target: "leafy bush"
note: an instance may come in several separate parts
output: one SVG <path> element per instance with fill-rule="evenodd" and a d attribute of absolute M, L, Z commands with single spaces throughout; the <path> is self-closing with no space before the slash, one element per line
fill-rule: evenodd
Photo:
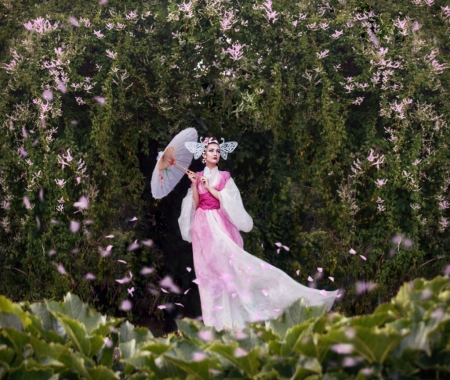
<path fill-rule="evenodd" d="M 24 303 L 13 303 L 4 297 L 0 296 L 0 379 L 32 378 L 37 379 L 98 379 L 151 379 L 174 378 L 203 379 L 216 378 L 305 379 L 370 379 L 389 378 L 410 379 L 439 378 L 450 372 L 448 344 L 450 337 L 450 282 L 448 278 L 438 277 L 431 281 L 420 279 L 404 285 L 390 303 L 381 304 L 373 314 L 349 318 L 336 313 L 327 314 L 323 308 L 307 308 L 302 300 L 295 303 L 276 320 L 251 324 L 240 331 L 218 332 L 194 320 L 184 319 L 178 321 L 178 332 L 163 338 L 156 338 L 145 328 L 137 328 L 121 319 L 105 317 L 83 304 L 77 296 L 67 293 L 64 302 Z"/>
<path fill-rule="evenodd" d="M 118 302 L 127 296 L 127 289 L 114 281 L 147 266 L 156 269 L 147 282 L 134 277 L 130 283 L 136 289 L 134 313 L 153 313 L 161 299 L 147 288 L 168 273 L 177 274 L 176 282 L 185 288 L 190 278 L 181 274 L 192 264 L 189 246 L 181 241 L 176 221 L 187 181 L 161 202 L 151 198 L 148 186 L 157 153 L 177 131 L 194 125 L 202 136 L 207 133 L 240 141 L 236 154 L 220 168 L 231 170 L 256 225 L 246 239 L 246 249 L 293 275 L 298 269 L 300 282 L 312 275 L 321 287 L 346 287 L 353 294 L 353 284 L 360 279 L 378 282 L 377 294 L 354 305 L 352 296 L 347 297 L 343 308 L 359 313 L 373 310 L 375 304 L 390 298 L 404 281 L 418 276 L 435 277 L 446 264 L 450 245 L 448 188 L 450 184 L 449 136 L 449 8 L 445 0 L 428 1 L 414 0 L 363 2 L 358 0 L 320 1 L 160 1 L 156 2 L 111 0 L 104 5 L 25 1 L 2 1 L 0 47 L 2 66 L 0 81 L 0 198 L 0 292 L 16 300 L 59 299 L 69 290 L 104 311 L 117 312 Z M 73 207 L 83 195 L 89 207 Z M 278 254 L 275 241 L 291 248 Z M 136 239 L 140 246 L 138 250 L 127 250 Z M 139 243 L 153 238 L 152 248 Z M 323 279 L 316 278 L 317 268 L 322 268 Z"/>

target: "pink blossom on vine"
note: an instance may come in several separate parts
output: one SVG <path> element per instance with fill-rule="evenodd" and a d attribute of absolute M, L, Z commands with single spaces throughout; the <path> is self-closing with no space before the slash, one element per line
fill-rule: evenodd
<path fill-rule="evenodd" d="M 383 186 L 387 183 L 388 179 L 379 179 L 375 181 L 374 181 L 377 187 L 379 188 Z"/>
<path fill-rule="evenodd" d="M 112 59 L 115 59 L 117 56 L 117 52 L 110 51 L 108 48 L 106 51 L 107 56 Z"/>
<path fill-rule="evenodd" d="M 94 32 L 93 32 L 97 37 L 101 39 L 105 37 L 106 36 L 102 34 L 100 30 L 96 31 L 98 30 L 94 30 Z"/>
<path fill-rule="evenodd" d="M 242 48 L 247 45 L 235 44 L 233 44 L 231 48 L 229 47 L 228 46 L 227 50 L 222 49 L 222 53 L 229 53 L 231 57 L 232 60 L 237 61 L 243 58 L 243 53 Z"/>
<path fill-rule="evenodd" d="M 329 50 L 327 49 L 321 52 L 317 52 L 316 54 L 318 58 L 318 59 L 322 59 L 328 56 Z"/>
<path fill-rule="evenodd" d="M 223 18 L 220 22 L 221 30 L 224 31 L 231 29 L 236 22 L 236 19 L 234 19 L 235 13 L 234 15 L 233 11 L 225 11 L 225 15 L 224 13 Z"/>
<path fill-rule="evenodd" d="M 335 30 L 335 31 L 331 36 L 332 38 L 337 39 L 343 34 L 343 30 L 337 31 L 339 30 Z"/>

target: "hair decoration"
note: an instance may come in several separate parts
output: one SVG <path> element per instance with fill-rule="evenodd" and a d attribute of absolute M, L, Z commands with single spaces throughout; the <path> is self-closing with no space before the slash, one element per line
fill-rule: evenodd
<path fill-rule="evenodd" d="M 185 142 L 185 146 L 190 152 L 194 154 L 194 159 L 198 159 L 205 152 L 208 145 L 214 143 L 220 146 L 220 153 L 221 157 L 225 160 L 227 159 L 229 153 L 231 153 L 235 150 L 238 145 L 236 141 L 225 142 L 224 138 L 221 138 L 222 142 L 219 144 L 218 140 L 214 138 L 210 137 L 205 137 L 207 138 L 200 137 L 200 142 Z"/>

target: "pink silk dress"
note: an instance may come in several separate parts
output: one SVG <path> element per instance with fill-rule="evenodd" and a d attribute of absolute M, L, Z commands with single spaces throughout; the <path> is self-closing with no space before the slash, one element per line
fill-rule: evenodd
<path fill-rule="evenodd" d="M 247 322 L 254 322 L 275 318 L 281 314 L 283 310 L 298 299 L 303 298 L 310 306 L 325 305 L 330 309 L 337 295 L 337 291 L 328 292 L 310 288 L 300 284 L 280 270 L 252 255 L 243 249 L 243 240 L 238 230 L 249 232 L 253 226 L 253 220 L 244 209 L 240 193 L 228 172 L 220 171 L 216 168 L 211 171 L 209 181 L 211 186 L 220 193 L 220 201 L 213 197 L 200 181 L 196 182 L 199 195 L 199 206 L 195 209 L 191 188 L 183 201 L 179 224 L 183 239 L 192 242 L 194 265 L 201 300 L 203 320 L 206 326 L 213 326 L 218 330 L 243 328 Z M 203 175 L 203 171 L 196 174 Z"/>

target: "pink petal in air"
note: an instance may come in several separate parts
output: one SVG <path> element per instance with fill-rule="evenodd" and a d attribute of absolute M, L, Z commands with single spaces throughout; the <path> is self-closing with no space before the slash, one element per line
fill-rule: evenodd
<path fill-rule="evenodd" d="M 186 267 L 186 270 L 189 272 L 191 272 L 192 268 L 188 267 Z"/>
<path fill-rule="evenodd" d="M 98 96 L 94 96 L 94 100 L 98 103 L 103 106 L 106 104 L 106 99 L 103 97 Z"/>
<path fill-rule="evenodd" d="M 138 249 L 140 247 L 136 239 L 136 241 L 131 244 L 128 248 L 128 251 L 132 251 Z"/>
<path fill-rule="evenodd" d="M 356 255 L 356 251 L 354 249 L 350 249 L 349 252 L 349 253 L 354 255 L 355 253 Z"/>
<path fill-rule="evenodd" d="M 153 245 L 153 240 L 149 239 L 147 240 L 141 240 L 141 242 L 144 246 L 148 246 L 149 247 Z"/>
<path fill-rule="evenodd" d="M 329 276 L 328 278 L 332 281 L 334 282 L 334 277 Z"/>
<path fill-rule="evenodd" d="M 119 262 L 125 264 L 127 264 L 127 262 L 123 260 L 119 260 L 121 259 L 117 260 Z"/>
<path fill-rule="evenodd" d="M 308 276 L 308 281 L 311 282 L 313 281 L 313 278 L 310 276 Z"/>
<path fill-rule="evenodd" d="M 175 305 L 180 306 L 184 308 L 184 305 L 180 303 L 174 303 Z"/>
<path fill-rule="evenodd" d="M 31 205 L 29 200 L 27 196 L 24 196 L 23 200 L 25 205 L 26 209 L 31 209 Z"/>
<path fill-rule="evenodd" d="M 108 235 L 104 238 L 114 238 L 114 235 Z"/>
<path fill-rule="evenodd" d="M 140 272 L 141 275 L 147 275 L 153 273 L 154 269 L 153 268 L 143 267 Z"/>
<path fill-rule="evenodd" d="M 76 233 L 79 229 L 80 227 L 80 223 L 77 221 L 71 221 L 70 224 L 70 229 L 72 233 Z"/>
<path fill-rule="evenodd" d="M 281 253 L 280 252 L 280 249 L 277 249 L 277 254 Z"/>
<path fill-rule="evenodd" d="M 241 357 L 245 356 L 249 353 L 243 349 L 244 348 L 238 347 L 234 350 L 234 356 L 238 358 Z"/>
<path fill-rule="evenodd" d="M 110 252 L 113 246 L 112 245 L 108 245 L 106 248 L 106 251 Z"/>
<path fill-rule="evenodd" d="M 77 20 L 72 16 L 70 16 L 69 19 L 68 19 L 71 24 L 76 27 L 79 27 L 79 24 Z"/>
<path fill-rule="evenodd" d="M 157 309 L 166 309 L 166 305 L 161 305 L 157 307 L 159 308 Z"/>
<path fill-rule="evenodd" d="M 282 243 L 280 242 L 276 242 L 275 245 L 280 248 L 282 245 Z"/>
<path fill-rule="evenodd" d="M 133 217 L 133 218 L 128 221 L 132 222 L 137 221 L 137 217 Z"/>
<path fill-rule="evenodd" d="M 63 267 L 60 263 L 57 267 L 58 272 L 63 275 L 67 274 L 66 273 L 66 271 L 64 267 Z"/>
<path fill-rule="evenodd" d="M 367 259 L 365 256 L 361 255 L 360 254 L 361 260 L 362 258 L 365 262 Z"/>
<path fill-rule="evenodd" d="M 184 293 L 185 295 L 189 292 L 191 288 L 188 288 Z"/>
<path fill-rule="evenodd" d="M 128 300 L 124 300 L 121 302 L 120 309 L 124 311 L 128 311 L 132 309 L 132 305 L 131 301 Z"/>
<path fill-rule="evenodd" d="M 56 254 L 56 250 L 52 249 L 48 252 L 48 255 L 51 256 L 55 254 Z"/>
<path fill-rule="evenodd" d="M 297 270 L 296 273 L 297 276 L 301 275 L 300 274 L 300 270 Z"/>
<path fill-rule="evenodd" d="M 290 248 L 286 246 L 283 245 L 282 247 L 287 251 L 290 251 Z"/>
<path fill-rule="evenodd" d="M 133 298 L 133 292 L 134 294 L 135 288 L 133 287 L 132 288 L 128 288 L 127 291 Z"/>
<path fill-rule="evenodd" d="M 192 282 L 198 285 L 199 284 L 199 280 L 198 279 L 194 279 Z"/>
<path fill-rule="evenodd" d="M 161 291 L 164 293 L 169 293 L 166 289 L 162 288 L 161 287 Z"/>
<path fill-rule="evenodd" d="M 175 284 L 170 276 L 165 276 L 160 282 L 160 284 L 162 287 L 169 288 L 171 292 L 178 294 L 181 293 L 181 289 Z"/>
<path fill-rule="evenodd" d="M 93 280 L 97 278 L 96 277 L 95 275 L 91 273 L 88 273 L 85 275 L 85 279 L 89 280 Z"/>
<path fill-rule="evenodd" d="M 317 268 L 318 272 L 322 273 L 323 272 L 323 268 Z"/>

